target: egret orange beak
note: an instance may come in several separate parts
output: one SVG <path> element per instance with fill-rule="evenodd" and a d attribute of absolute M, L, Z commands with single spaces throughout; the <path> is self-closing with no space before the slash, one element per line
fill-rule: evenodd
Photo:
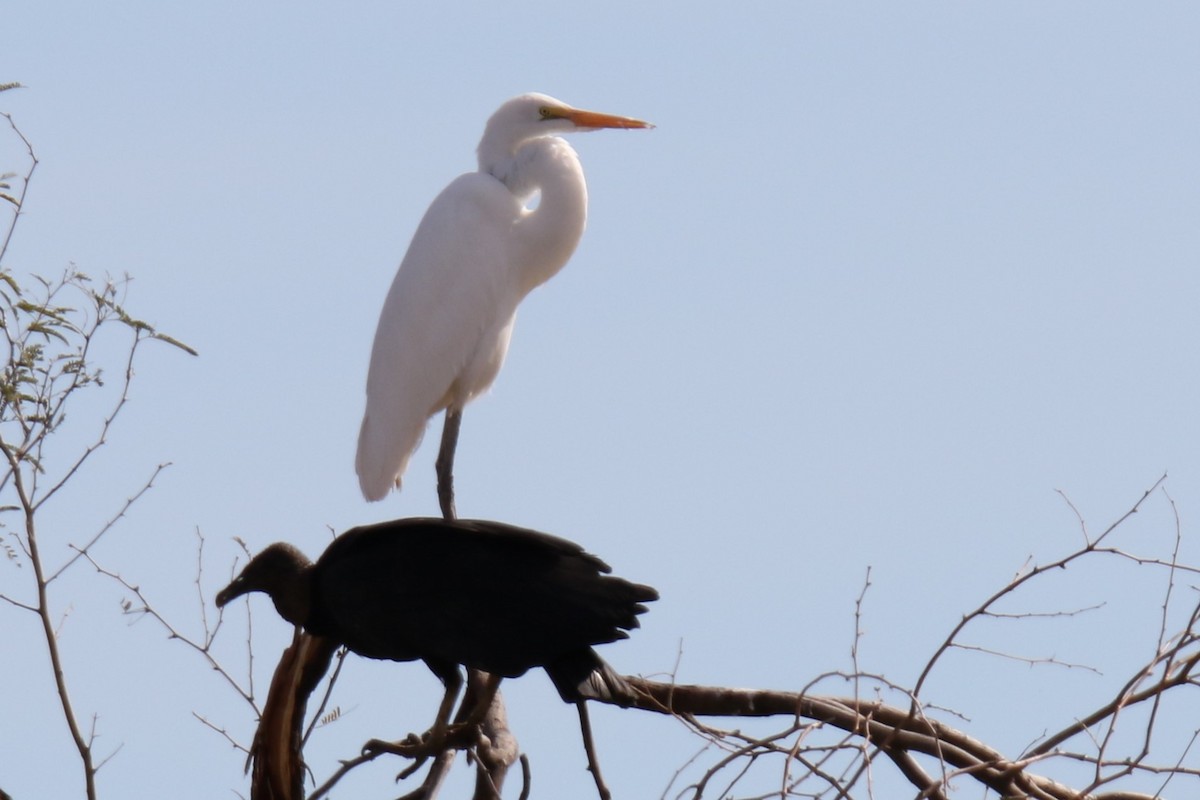
<path fill-rule="evenodd" d="M 560 116 L 570 121 L 582 129 L 651 129 L 655 127 L 653 124 L 637 119 L 577 109 L 569 108 L 561 110 Z"/>

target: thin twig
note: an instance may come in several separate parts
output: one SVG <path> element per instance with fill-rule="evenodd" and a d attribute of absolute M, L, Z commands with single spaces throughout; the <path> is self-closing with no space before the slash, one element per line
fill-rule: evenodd
<path fill-rule="evenodd" d="M 147 615 L 156 621 L 168 634 L 168 638 L 179 641 L 201 655 L 208 663 L 257 713 L 262 714 L 253 696 L 248 689 L 242 687 L 213 655 L 211 648 L 212 641 L 208 639 L 202 644 L 179 632 L 154 606 L 145 596 L 140 587 L 127 581 L 120 574 L 102 567 L 88 552 L 80 554 L 101 574 L 115 581 L 137 597 L 141 607 L 131 609 L 131 613 L 138 613 Z"/>
<path fill-rule="evenodd" d="M 55 571 L 46 579 L 48 583 L 53 582 L 77 561 L 90 551 L 90 549 L 124 517 L 132 506 L 148 491 L 152 488 L 156 479 L 162 471 L 172 465 L 168 462 L 157 465 L 151 475 L 134 494 L 126 498 L 119 511 L 102 526 L 85 545 L 81 547 L 70 545 L 74 553 Z"/>

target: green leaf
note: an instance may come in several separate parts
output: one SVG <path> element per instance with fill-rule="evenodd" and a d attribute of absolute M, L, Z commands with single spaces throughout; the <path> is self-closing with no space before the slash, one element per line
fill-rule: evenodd
<path fill-rule="evenodd" d="M 150 335 L 155 339 L 164 342 L 180 349 L 193 356 L 198 356 L 198 351 L 195 349 L 169 335 L 154 332 Z"/>
<path fill-rule="evenodd" d="M 34 333 L 40 333 L 48 338 L 53 336 L 64 344 L 68 344 L 68 339 L 53 326 L 39 321 L 35 321 L 30 323 L 27 327 L 28 331 Z"/>

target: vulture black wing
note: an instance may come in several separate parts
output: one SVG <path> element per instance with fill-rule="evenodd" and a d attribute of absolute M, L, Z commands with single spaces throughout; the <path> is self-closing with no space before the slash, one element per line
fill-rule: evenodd
<path fill-rule="evenodd" d="M 520 675 L 530 668 L 575 659 L 595 645 L 626 637 L 625 631 L 638 626 L 637 617 L 657 595 L 654 589 L 608 575 L 609 566 L 576 544 L 547 534 L 489 521 L 418 518 L 355 528 L 338 537 L 317 561 L 312 572 L 313 606 L 310 630 L 335 637 L 360 654 L 371 657 L 461 664 L 508 677 Z"/>

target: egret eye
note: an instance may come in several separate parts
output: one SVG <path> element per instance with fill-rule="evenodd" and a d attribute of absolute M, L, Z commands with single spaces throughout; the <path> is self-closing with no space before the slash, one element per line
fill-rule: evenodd
<path fill-rule="evenodd" d="M 541 106 L 538 112 L 541 119 L 550 119 L 554 117 L 553 109 L 548 106 Z"/>

